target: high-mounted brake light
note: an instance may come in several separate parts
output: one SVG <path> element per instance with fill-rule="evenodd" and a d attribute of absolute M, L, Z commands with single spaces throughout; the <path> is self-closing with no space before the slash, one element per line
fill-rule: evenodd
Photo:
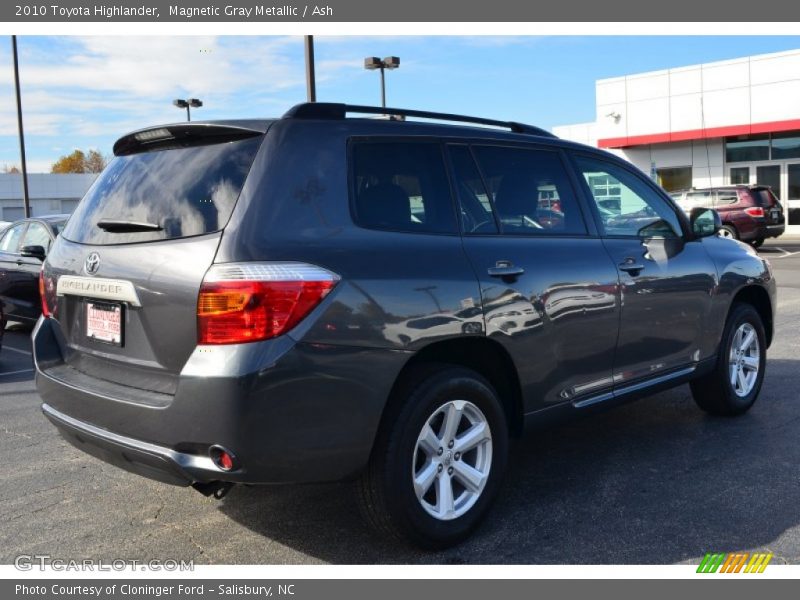
<path fill-rule="evenodd" d="M 198 319 L 198 343 L 203 344 L 228 344 L 250 342 L 274 338 L 292 329 L 316 307 L 334 287 L 340 278 L 336 274 L 314 265 L 292 262 L 252 262 L 213 265 L 206 274 L 199 293 L 197 313 Z"/>
<path fill-rule="evenodd" d="M 171 138 L 172 134 L 169 129 L 163 128 L 148 130 L 134 134 L 134 138 L 138 141 L 143 142 L 147 142 Z"/>
<path fill-rule="evenodd" d="M 745 213 L 753 217 L 758 217 L 762 218 L 766 215 L 763 207 L 749 207 L 745 209 Z"/>

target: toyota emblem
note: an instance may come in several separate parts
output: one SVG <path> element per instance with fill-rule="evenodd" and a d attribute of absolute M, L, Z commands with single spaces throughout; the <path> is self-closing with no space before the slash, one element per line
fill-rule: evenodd
<path fill-rule="evenodd" d="M 100 257 L 97 252 L 93 252 L 87 256 L 84 265 L 84 269 L 87 274 L 92 275 L 96 274 L 99 268 L 100 264 Z"/>

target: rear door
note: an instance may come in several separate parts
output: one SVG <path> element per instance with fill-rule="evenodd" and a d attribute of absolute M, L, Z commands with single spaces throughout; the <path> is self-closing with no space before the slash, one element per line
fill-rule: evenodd
<path fill-rule="evenodd" d="M 50 252 L 45 269 L 46 294 L 67 364 L 83 374 L 146 390 L 174 394 L 177 377 L 197 343 L 197 297 L 202 278 L 214 259 L 221 233 L 230 216 L 263 138 L 258 132 L 221 129 L 206 125 L 193 128 L 161 128 L 135 136 L 126 137 L 114 147 L 119 153 L 83 198 Z"/>
<path fill-rule="evenodd" d="M 584 180 L 590 198 L 599 198 L 592 181 L 612 181 L 620 196 L 620 210 L 611 215 L 598 211 L 598 222 L 607 248 L 619 272 L 622 309 L 618 342 L 614 367 L 614 377 L 617 387 L 623 387 L 633 381 L 657 376 L 690 366 L 703 358 L 703 335 L 716 285 L 716 269 L 700 240 L 686 240 L 680 218 L 673 207 L 644 176 L 618 164 L 595 156 L 576 155 L 576 165 Z"/>
<path fill-rule="evenodd" d="M 480 283 L 487 335 L 506 347 L 520 374 L 526 413 L 567 400 L 577 401 L 612 387 L 612 368 L 619 321 L 617 272 L 604 247 L 588 224 L 559 149 L 519 146 L 451 144 L 449 149 L 459 201 L 464 246 Z"/>
<path fill-rule="evenodd" d="M 741 188 L 715 190 L 714 196 L 714 207 L 720 214 L 723 224 L 733 226 L 741 239 L 749 240 L 756 236 L 758 227 L 753 217 L 745 211 L 752 206 L 748 190 Z"/>

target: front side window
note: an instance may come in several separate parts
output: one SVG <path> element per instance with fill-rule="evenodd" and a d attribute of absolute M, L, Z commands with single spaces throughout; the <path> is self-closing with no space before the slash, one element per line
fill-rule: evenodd
<path fill-rule="evenodd" d="M 456 233 L 457 229 L 450 187 L 444 163 L 441 146 L 436 142 L 355 142 L 352 147 L 353 191 L 353 209 L 356 223 L 364 228 L 423 233 Z"/>
<path fill-rule="evenodd" d="M 604 234 L 608 236 L 678 237 L 681 231 L 680 223 L 677 216 L 666 200 L 662 198 L 647 184 L 638 177 L 624 168 L 603 160 L 580 156 L 575 160 L 597 205 Z M 599 181 L 607 182 L 619 190 L 619 207 L 609 207 L 601 202 L 605 196 L 603 189 L 598 190 L 592 184 Z"/>
<path fill-rule="evenodd" d="M 486 146 L 474 146 L 474 153 L 500 226 L 501 233 L 515 235 L 586 235 L 586 228 L 578 202 L 559 154 L 553 151 L 512 147 Z"/>
<path fill-rule="evenodd" d="M 16 253 L 18 249 L 20 240 L 26 224 L 25 223 L 21 223 L 14 226 L 7 230 L 0 241 L 0 251 L 11 253 Z"/>
<path fill-rule="evenodd" d="M 51 243 L 51 238 L 45 227 L 41 224 L 36 222 L 31 222 L 24 236 L 23 242 L 21 243 L 20 247 L 29 246 L 41 246 L 46 251 L 48 251 Z"/>

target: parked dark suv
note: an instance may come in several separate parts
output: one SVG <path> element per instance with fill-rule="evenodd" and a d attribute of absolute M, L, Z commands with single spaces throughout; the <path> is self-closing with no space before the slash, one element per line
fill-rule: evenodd
<path fill-rule="evenodd" d="M 670 193 L 680 207 L 688 212 L 697 207 L 713 208 L 719 213 L 723 225 L 720 231 L 720 236 L 750 242 L 754 247 L 760 247 L 767 238 L 778 237 L 785 232 L 785 219 L 782 205 L 770 187 L 761 185 L 732 185 L 714 188 L 694 189 Z"/>
<path fill-rule="evenodd" d="M 154 127 L 125 135 L 113 146 L 116 157 L 86 194 L 48 256 L 42 272 L 44 314 L 33 333 L 37 382 L 45 414 L 77 448 L 147 477 L 222 496 L 233 483 L 293 483 L 356 479 L 365 513 L 377 529 L 434 549 L 462 540 L 476 526 L 499 490 L 511 439 L 528 426 L 594 410 L 689 381 L 698 405 L 712 414 L 733 415 L 747 411 L 760 393 L 772 331 L 776 288 L 769 265 L 748 248 L 716 237 L 721 222 L 713 210 L 697 209 L 688 218 L 660 188 L 627 163 L 602 151 L 558 139 L 537 127 L 461 116 L 332 104 L 302 104 L 275 120 L 196 122 Z M 348 112 L 468 122 L 459 126 L 384 118 L 346 118 Z M 617 209 L 597 208 L 610 186 L 619 189 Z"/>

